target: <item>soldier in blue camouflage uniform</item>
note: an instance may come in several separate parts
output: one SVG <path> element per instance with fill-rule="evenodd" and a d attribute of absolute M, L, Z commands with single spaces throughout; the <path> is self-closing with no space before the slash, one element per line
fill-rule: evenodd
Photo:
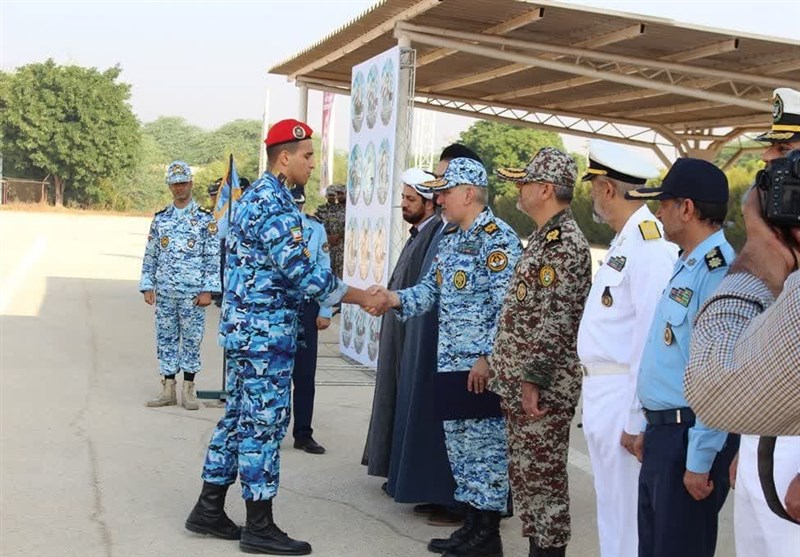
<path fill-rule="evenodd" d="M 217 237 L 217 225 L 211 212 L 199 206 L 192 198 L 192 173 L 186 162 L 176 161 L 169 165 L 166 179 L 173 196 L 173 203 L 156 213 L 150 227 L 143 263 L 139 287 L 146 303 L 156 306 L 156 327 L 157 351 L 162 379 L 162 393 L 146 404 L 152 408 L 177 404 L 175 377 L 181 370 L 184 374 L 182 405 L 189 410 L 197 410 L 199 406 L 195 392 L 194 377 L 201 367 L 199 352 L 205 325 L 205 307 L 210 304 L 212 294 L 220 291 L 219 268 L 219 241 Z"/>
<path fill-rule="evenodd" d="M 305 123 L 285 119 L 271 128 L 266 139 L 269 168 L 241 197 L 232 217 L 226 241 L 228 251 L 219 339 L 227 354 L 228 365 L 226 409 L 211 438 L 202 475 L 204 482 L 200 497 L 186 522 L 186 529 L 227 539 L 240 539 L 240 547 L 245 552 L 288 555 L 305 555 L 312 551 L 309 543 L 292 539 L 277 527 L 273 519 L 272 500 L 277 493 L 279 477 L 279 446 L 286 432 L 290 417 L 290 391 L 299 324 L 298 313 L 305 296 L 328 306 L 341 301 L 365 305 L 376 298 L 361 290 L 348 287 L 327 268 L 311 263 L 309 250 L 303 236 L 301 216 L 289 191 L 291 185 L 305 185 L 314 167 L 312 131 Z M 247 510 L 247 522 L 241 531 L 223 512 L 226 490 L 236 479 L 238 473 Z"/>
<path fill-rule="evenodd" d="M 508 502 L 508 478 L 505 431 L 498 395 L 483 390 L 489 377 L 488 358 L 492 352 L 498 317 L 506 289 L 522 249 L 519 239 L 511 227 L 496 217 L 488 206 L 488 182 L 484 166 L 472 159 L 456 158 L 449 163 L 442 179 L 424 184 L 437 192 L 447 221 L 454 225 L 446 230 L 439 246 L 439 253 L 428 273 L 417 286 L 388 294 L 401 320 L 424 313 L 439 303 L 439 332 L 437 378 L 437 404 L 441 406 L 448 455 L 456 484 L 455 499 L 469 506 L 465 524 L 448 539 L 432 539 L 428 549 L 448 556 L 493 557 L 503 555 L 498 524 Z"/>

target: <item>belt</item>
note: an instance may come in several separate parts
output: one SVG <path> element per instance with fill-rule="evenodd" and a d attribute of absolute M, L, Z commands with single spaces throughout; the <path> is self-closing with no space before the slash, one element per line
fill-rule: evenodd
<path fill-rule="evenodd" d="M 628 374 L 630 369 L 629 366 L 620 364 L 603 362 L 605 363 L 587 364 L 582 364 L 584 376 L 609 375 Z"/>
<path fill-rule="evenodd" d="M 695 414 L 690 407 L 655 411 L 644 409 L 645 418 L 648 424 L 655 426 L 695 422 Z"/>

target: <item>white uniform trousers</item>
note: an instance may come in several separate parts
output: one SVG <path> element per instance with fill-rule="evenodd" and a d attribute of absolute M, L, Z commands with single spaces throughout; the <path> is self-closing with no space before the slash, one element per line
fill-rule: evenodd
<path fill-rule="evenodd" d="M 735 489 L 734 526 L 735 544 L 737 557 L 800 557 L 800 525 L 793 524 L 775 515 L 768 507 L 759 481 L 757 461 L 758 436 L 742 435 L 739 452 L 739 457 Z M 800 437 L 796 436 L 777 437 L 774 455 L 774 479 L 779 500 L 783 503 L 789 483 L 794 479 L 800 468 Z"/>
<path fill-rule="evenodd" d="M 587 441 L 594 477 L 597 505 L 597 520 L 600 545 L 601 557 L 638 557 L 638 482 L 640 463 L 619 444 L 630 410 L 628 374 L 584 376 L 583 387 L 583 430 Z"/>

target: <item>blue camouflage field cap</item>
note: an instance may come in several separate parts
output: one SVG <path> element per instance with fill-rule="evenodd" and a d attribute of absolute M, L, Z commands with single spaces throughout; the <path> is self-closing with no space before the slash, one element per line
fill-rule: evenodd
<path fill-rule="evenodd" d="M 472 159 L 466 158 L 455 158 L 449 162 L 448 166 L 441 179 L 429 181 L 422 184 L 423 187 L 434 191 L 439 191 L 452 188 L 461 185 L 471 185 L 481 187 L 488 187 L 488 179 L 486 171 L 482 164 Z"/>
<path fill-rule="evenodd" d="M 192 173 L 188 164 L 180 160 L 176 161 L 173 161 L 168 167 L 166 175 L 166 181 L 167 185 L 170 185 L 192 181 Z"/>

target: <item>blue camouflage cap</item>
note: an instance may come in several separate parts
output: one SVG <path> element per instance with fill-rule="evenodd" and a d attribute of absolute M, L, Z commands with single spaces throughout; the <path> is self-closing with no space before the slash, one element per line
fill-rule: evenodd
<path fill-rule="evenodd" d="M 455 158 L 449 162 L 448 166 L 441 179 L 425 182 L 422 186 L 433 191 L 439 191 L 452 188 L 461 185 L 471 185 L 481 187 L 488 187 L 488 179 L 486 171 L 482 164 L 472 159 L 466 158 Z"/>
<path fill-rule="evenodd" d="M 188 164 L 180 160 L 176 161 L 173 161 L 168 167 L 166 175 L 166 181 L 167 185 L 170 185 L 192 181 L 192 173 Z"/>

